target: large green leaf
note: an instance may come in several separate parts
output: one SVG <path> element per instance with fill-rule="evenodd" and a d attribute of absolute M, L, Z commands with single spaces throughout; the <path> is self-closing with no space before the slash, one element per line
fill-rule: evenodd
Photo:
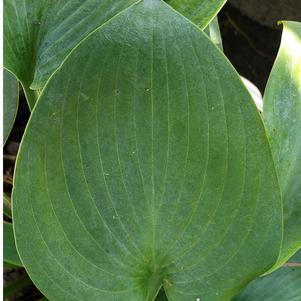
<path fill-rule="evenodd" d="M 199 298 L 204 301 L 229 300 L 246 283 L 272 266 L 276 260 L 280 249 L 282 226 L 280 193 L 271 155 L 261 119 L 253 102 L 236 72 L 222 54 L 197 27 L 159 0 L 141 1 L 113 19 L 86 39 L 68 58 L 48 83 L 36 106 L 23 140 L 17 162 L 13 199 L 13 213 L 18 250 L 31 278 L 50 300 L 107 300 L 152 301 L 162 285 L 171 301 L 187 301 Z"/>
<path fill-rule="evenodd" d="M 189 19 L 197 25 L 203 30 L 217 14 L 226 2 L 228 0 L 166 0 L 167 4 L 168 3 L 178 11 Z"/>
<path fill-rule="evenodd" d="M 270 275 L 258 278 L 249 284 L 233 301 L 301 301 L 301 250 L 290 260 L 290 262 L 276 271 L 271 274 Z"/>
<path fill-rule="evenodd" d="M 22 266 L 15 244 L 15 240 L 13 231 L 13 227 L 11 223 L 3 222 L 3 261 L 17 266 Z"/>
<path fill-rule="evenodd" d="M 4 0 L 4 66 L 13 72 L 21 82 L 25 90 L 30 107 L 33 108 L 38 92 L 33 90 L 38 90 L 42 88 L 50 76 L 61 63 L 73 48 L 84 38 L 96 28 L 136 1 L 137 0 L 75 0 L 71 1 L 55 0 Z"/>
<path fill-rule="evenodd" d="M 4 0 L 4 65 L 16 75 L 23 85 L 30 106 L 32 109 L 39 94 L 38 90 L 42 89 L 44 85 L 51 75 L 61 64 L 66 57 L 75 46 L 90 33 L 117 14 L 137 1 L 138 0 L 88 0 L 84 1 L 80 0 L 67 1 L 57 0 L 53 1 L 45 0 Z M 205 27 L 209 22 L 217 13 L 225 1 L 218 0 L 212 1 L 205 0 L 197 2 L 193 1 L 189 5 L 175 1 L 170 3 L 182 12 L 190 14 L 193 20 L 196 19 L 201 27 Z M 198 12 L 195 17 L 193 12 Z"/>
<path fill-rule="evenodd" d="M 283 196 L 284 224 L 284 240 L 278 264 L 279 266 L 297 251 L 301 246 L 301 183 L 300 179 L 301 175 L 301 116 L 301 23 L 293 22 L 284 22 L 284 30 L 280 50 L 270 76 L 264 96 L 264 118 L 267 131 L 271 145 L 275 163 Z"/>
<path fill-rule="evenodd" d="M 18 82 L 14 76 L 8 71 L 4 69 L 3 72 L 3 143 L 4 145 L 9 135 L 13 125 L 16 115 L 18 107 L 18 101 L 19 95 Z"/>

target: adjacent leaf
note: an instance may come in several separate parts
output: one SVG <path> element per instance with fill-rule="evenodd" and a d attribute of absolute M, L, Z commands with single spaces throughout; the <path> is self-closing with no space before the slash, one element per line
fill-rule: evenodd
<path fill-rule="evenodd" d="M 260 91 L 251 81 L 246 78 L 242 76 L 241 75 L 241 79 L 244 84 L 248 90 L 252 97 L 252 98 L 254 101 L 259 112 L 262 113 L 263 109 L 263 97 Z"/>
<path fill-rule="evenodd" d="M 216 16 L 227 0 L 166 0 L 166 2 L 197 25 L 202 29 L 205 29 L 207 25 L 209 25 L 210 21 Z"/>
<path fill-rule="evenodd" d="M 273 301 L 277 300 L 282 301 L 296 301 L 300 300 L 301 292 L 301 250 L 290 260 L 290 262 L 276 271 L 271 274 L 270 275 L 258 278 L 249 284 L 233 301 Z"/>
<path fill-rule="evenodd" d="M 9 197 L 6 193 L 3 193 L 3 214 L 4 214 L 9 218 L 13 217 L 11 215 L 11 201 Z"/>
<path fill-rule="evenodd" d="M 72 53 L 48 83 L 36 106 L 23 140 L 18 158 L 13 196 L 13 210 L 18 251 L 31 277 L 46 297 L 53 301 L 86 300 L 112 300 L 153 301 L 162 285 L 170 301 L 187 301 L 199 298 L 204 301 L 229 300 L 245 284 L 271 267 L 277 259 L 282 235 L 282 223 L 280 193 L 271 155 L 260 116 L 249 94 L 231 65 L 223 55 L 197 27 L 159 0 L 145 0 L 136 4 L 96 31 Z"/>
<path fill-rule="evenodd" d="M 18 107 L 19 90 L 18 89 L 18 82 L 14 76 L 8 71 L 4 69 L 3 72 L 3 143 L 4 145 L 9 135 L 13 125 L 16 115 Z"/>
<path fill-rule="evenodd" d="M 4 262 L 5 262 L 18 266 L 22 266 L 18 253 L 16 249 L 14 235 L 13 231 L 13 227 L 11 223 L 3 222 L 3 258 Z"/>
<path fill-rule="evenodd" d="M 284 224 L 284 240 L 279 260 L 277 266 L 279 266 L 295 253 L 301 246 L 301 183 L 300 179 L 301 173 L 301 144 L 300 140 L 301 134 L 301 23 L 293 22 L 284 22 L 284 30 L 280 50 L 270 76 L 264 96 L 264 118 L 267 131 L 271 145 L 275 163 L 283 196 Z"/>
<path fill-rule="evenodd" d="M 218 18 L 216 15 L 205 29 L 205 31 L 215 45 L 221 49 L 223 52 L 223 46 L 222 39 L 219 25 Z"/>
<path fill-rule="evenodd" d="M 23 85 L 31 110 L 35 103 L 38 92 L 33 90 L 41 89 L 52 74 L 61 64 L 65 58 L 78 43 L 96 28 L 110 19 L 115 15 L 135 2 L 137 0 L 88 0 L 84 1 L 80 0 L 66 1 L 58 0 L 54 1 L 44 0 L 4 0 L 4 66 L 13 72 Z"/>

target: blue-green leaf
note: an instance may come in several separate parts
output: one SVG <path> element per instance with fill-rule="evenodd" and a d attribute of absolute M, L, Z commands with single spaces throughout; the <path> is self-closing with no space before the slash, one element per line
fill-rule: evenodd
<path fill-rule="evenodd" d="M 271 267 L 277 259 L 282 236 L 282 223 L 280 193 L 271 154 L 261 118 L 250 96 L 233 67 L 201 30 L 160 0 L 144 0 L 132 6 L 97 30 L 74 51 L 50 80 L 36 106 L 24 137 L 17 162 L 13 195 L 13 213 L 18 250 L 28 272 L 43 294 L 52 301 L 95 300 L 153 301 L 162 286 L 170 301 L 186 301 L 200 299 L 204 301 L 229 300 L 245 284 Z"/>
<path fill-rule="evenodd" d="M 300 179 L 301 175 L 301 107 L 301 23 L 295 22 L 284 22 L 284 30 L 280 49 L 268 82 L 264 97 L 264 119 L 274 158 L 276 168 L 278 175 L 283 197 L 284 231 L 284 237 L 283 244 L 277 267 L 289 259 L 301 246 L 301 183 Z"/>
<path fill-rule="evenodd" d="M 298 252 L 289 262 L 282 267 L 270 274 L 266 276 L 258 278 L 249 284 L 237 297 L 232 300 L 235 301 L 297 301 L 301 300 L 301 251 Z"/>

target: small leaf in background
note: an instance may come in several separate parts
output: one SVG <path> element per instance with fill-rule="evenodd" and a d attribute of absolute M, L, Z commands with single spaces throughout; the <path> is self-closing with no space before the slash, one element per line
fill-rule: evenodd
<path fill-rule="evenodd" d="M 301 247 L 301 182 L 300 178 L 301 172 L 301 23 L 295 22 L 283 22 L 284 29 L 280 49 L 271 73 L 264 96 L 264 120 L 271 145 L 276 168 L 278 175 L 283 197 L 284 229 L 284 237 L 283 244 L 279 260 L 277 266 L 281 265 Z"/>
<path fill-rule="evenodd" d="M 205 33 L 209 36 L 212 42 L 223 51 L 223 46 L 222 39 L 219 26 L 218 18 L 216 15 L 205 29 Z"/>
<path fill-rule="evenodd" d="M 60 65 L 73 48 L 92 31 L 135 2 L 137 0 L 104 0 L 106 1 L 92 0 L 55 1 L 41 0 L 36 1 L 28 0 L 4 0 L 4 66 L 13 72 L 21 82 L 24 88 L 30 108 L 32 109 L 35 103 L 39 90 L 43 88 L 46 82 L 52 74 Z"/>
<path fill-rule="evenodd" d="M 18 82 L 14 75 L 9 72 L 8 70 L 4 69 L 3 72 L 3 145 L 4 145 L 9 135 L 14 123 L 18 108 L 19 94 Z"/>
<path fill-rule="evenodd" d="M 5 192 L 3 195 L 3 213 L 7 218 L 11 219 L 12 215 L 11 217 L 11 201 L 9 197 Z"/>
<path fill-rule="evenodd" d="M 198 28 L 177 13 L 161 0 L 146 0 L 139 2 L 97 30 L 71 54 L 47 85 L 34 111 L 21 146 L 16 169 L 13 196 L 13 210 L 18 250 L 29 274 L 44 294 L 53 301 L 86 300 L 112 300 L 153 301 L 162 285 L 170 301 L 188 301 L 193 300 L 212 301 L 229 300 L 245 284 L 271 267 L 277 259 L 281 243 L 282 225 L 280 193 L 271 154 L 260 116 L 249 94 L 234 69 L 223 55 Z"/>
<path fill-rule="evenodd" d="M 301 250 L 296 255 L 292 257 L 290 261 L 282 267 L 277 270 L 266 276 L 260 277 L 250 283 L 238 296 L 233 299 L 233 301 L 297 301 L 301 300 Z"/>
<path fill-rule="evenodd" d="M 214 17 L 215 17 L 226 2 L 226 0 L 165 0 L 170 5 L 176 10 L 194 23 L 202 29 L 202 30 L 206 28 Z"/>
<path fill-rule="evenodd" d="M 3 261 L 16 266 L 22 266 L 22 262 L 21 262 L 17 251 L 16 248 L 14 236 L 13 227 L 11 223 L 3 222 Z"/>

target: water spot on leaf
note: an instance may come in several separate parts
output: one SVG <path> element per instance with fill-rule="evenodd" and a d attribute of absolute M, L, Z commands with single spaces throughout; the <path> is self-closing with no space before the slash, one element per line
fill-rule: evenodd
<path fill-rule="evenodd" d="M 85 93 L 81 92 L 80 94 L 81 98 L 81 100 L 86 101 L 88 101 L 90 99 Z"/>

